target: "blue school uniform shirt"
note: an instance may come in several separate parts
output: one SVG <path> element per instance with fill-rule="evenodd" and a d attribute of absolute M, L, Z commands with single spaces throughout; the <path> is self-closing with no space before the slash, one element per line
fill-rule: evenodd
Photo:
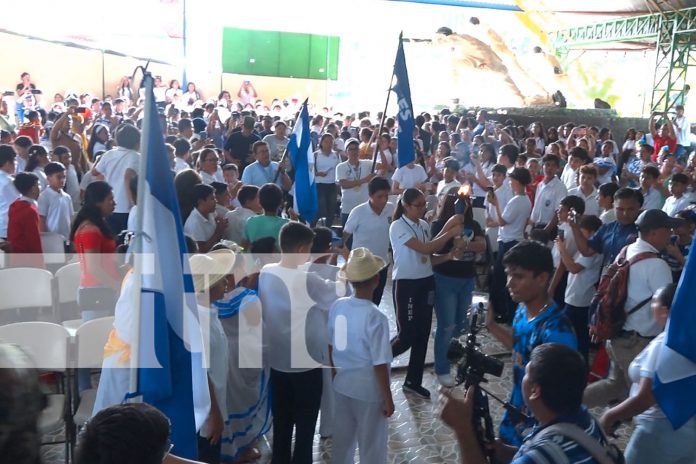
<path fill-rule="evenodd" d="M 589 247 L 604 256 L 602 263 L 602 268 L 613 262 L 623 247 L 636 241 L 638 234 L 637 226 L 633 224 L 624 225 L 616 221 L 602 225 L 592 236 L 587 242 Z"/>
<path fill-rule="evenodd" d="M 526 415 L 531 415 L 524 403 L 522 391 L 522 382 L 525 372 L 525 367 L 528 362 L 532 351 L 536 346 L 546 343 L 560 343 L 576 349 L 577 345 L 576 337 L 570 321 L 567 317 L 564 310 L 553 302 L 548 308 L 529 321 L 525 304 L 519 304 L 514 317 L 512 326 L 514 340 L 512 357 L 513 379 L 513 385 L 510 402 L 514 406 L 521 409 Z M 500 436 L 503 441 L 514 446 L 520 446 L 526 429 L 533 427 L 536 423 L 534 419 L 519 424 L 515 424 L 506 410 L 500 425 Z"/>

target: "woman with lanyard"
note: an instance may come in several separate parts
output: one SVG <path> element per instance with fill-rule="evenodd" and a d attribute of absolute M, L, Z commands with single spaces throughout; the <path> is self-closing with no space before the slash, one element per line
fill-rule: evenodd
<path fill-rule="evenodd" d="M 329 228 L 332 224 L 336 214 L 337 202 L 336 176 L 335 171 L 336 167 L 341 161 L 337 154 L 333 151 L 334 139 L 332 135 L 328 133 L 324 133 L 321 137 L 319 145 L 319 149 L 315 152 L 315 180 L 317 188 L 318 209 L 317 214 L 317 218 L 325 218 L 325 225 Z"/>
<path fill-rule="evenodd" d="M 430 255 L 441 249 L 449 240 L 459 236 L 463 232 L 462 215 L 455 215 L 447 222 L 434 240 L 430 240 L 429 226 L 422 218 L 426 205 L 424 194 L 417 189 L 409 188 L 403 194 L 396 208 L 389 232 L 394 261 L 393 275 L 393 298 L 397 321 L 398 333 L 391 343 L 394 358 L 411 348 L 408 370 L 403 388 L 405 392 L 413 393 L 423 398 L 430 398 L 430 392 L 421 386 L 426 351 L 431 328 L 434 299 L 434 282 L 432 266 L 453 258 L 452 253 L 431 258 Z"/>

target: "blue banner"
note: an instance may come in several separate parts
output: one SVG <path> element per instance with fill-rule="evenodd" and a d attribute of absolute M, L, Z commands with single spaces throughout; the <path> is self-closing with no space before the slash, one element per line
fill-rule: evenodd
<path fill-rule="evenodd" d="M 394 74 L 397 81 L 392 90 L 397 94 L 398 110 L 398 131 L 397 135 L 398 143 L 398 167 L 402 167 L 407 165 L 415 159 L 414 136 L 413 138 L 415 124 L 408 76 L 402 39 L 402 35 L 400 35 L 398 48 L 394 68 Z"/>

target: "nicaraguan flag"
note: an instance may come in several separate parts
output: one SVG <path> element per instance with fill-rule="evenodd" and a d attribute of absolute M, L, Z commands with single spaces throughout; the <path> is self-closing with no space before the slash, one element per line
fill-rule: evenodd
<path fill-rule="evenodd" d="M 657 367 L 653 385 L 654 394 L 659 405 L 672 425 L 676 429 L 685 424 L 688 420 L 696 415 L 696 294 L 692 286 L 696 278 L 696 252 L 691 252 L 687 258 L 687 263 L 682 274 L 670 312 L 665 342 L 658 357 Z M 696 239 L 691 249 L 696 250 Z"/>
<path fill-rule="evenodd" d="M 399 41 L 394 68 L 394 73 L 397 82 L 392 89 L 397 94 L 398 108 L 398 130 L 397 134 L 398 144 L 398 167 L 405 166 L 415 159 L 414 139 L 413 135 L 415 124 L 408 76 L 402 39 L 402 34 L 400 34 Z"/>
<path fill-rule="evenodd" d="M 145 110 L 142 139 L 144 172 L 139 173 L 145 179 L 138 194 L 138 209 L 142 209 L 142 222 L 136 229 L 141 232 L 142 256 L 146 258 L 141 261 L 141 296 L 137 358 L 137 392 L 132 395 L 142 396 L 143 402 L 153 405 L 165 414 L 171 421 L 171 441 L 174 446 L 172 453 L 190 459 L 197 459 L 197 430 L 207 416 L 210 402 L 207 384 L 207 374 L 203 365 L 201 331 L 198 322 L 198 312 L 193 283 L 188 263 L 187 252 L 171 167 L 165 146 L 152 88 L 152 77 L 147 75 Z"/>
<path fill-rule="evenodd" d="M 315 220 L 318 208 L 317 192 L 314 173 L 314 156 L 311 143 L 309 118 L 307 106 L 307 100 L 305 100 L 301 108 L 300 113 L 291 134 L 288 146 L 288 150 L 295 172 L 294 197 L 295 208 L 303 220 L 311 223 Z"/>

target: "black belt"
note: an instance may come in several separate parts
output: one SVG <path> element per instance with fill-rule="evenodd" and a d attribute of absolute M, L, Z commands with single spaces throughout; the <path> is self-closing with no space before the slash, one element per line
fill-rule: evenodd
<path fill-rule="evenodd" d="M 645 339 L 651 340 L 655 338 L 655 336 L 644 336 L 637 332 L 632 330 L 623 330 L 619 333 L 618 337 L 625 338 L 629 338 L 634 336 Z"/>

